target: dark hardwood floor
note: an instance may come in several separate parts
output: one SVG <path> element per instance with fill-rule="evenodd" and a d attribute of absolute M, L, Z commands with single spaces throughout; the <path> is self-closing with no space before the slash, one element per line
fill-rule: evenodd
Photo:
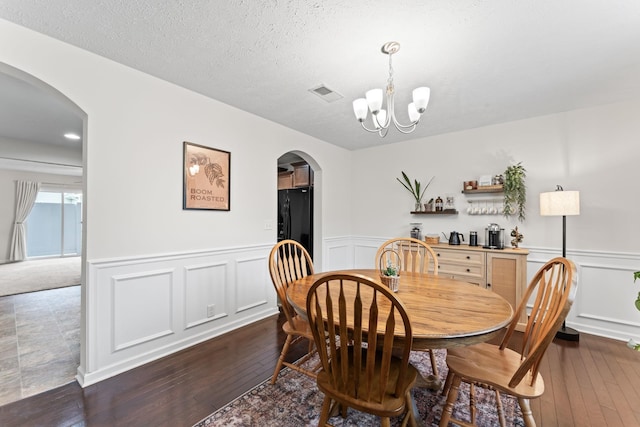
<path fill-rule="evenodd" d="M 267 319 L 109 379 L 83 389 L 76 383 L 71 384 L 0 407 L 0 426 L 24 426 L 190 426 L 270 376 L 285 338 L 280 329 L 283 316 Z M 547 390 L 543 396 L 531 403 L 538 426 L 595 426 L 599 427 L 640 426 L 640 352 L 630 351 L 623 342 L 582 334 L 579 343 L 555 340 L 545 356 L 541 370 Z M 301 343 L 291 353 L 289 359 L 294 360 L 302 355 L 306 346 Z"/>

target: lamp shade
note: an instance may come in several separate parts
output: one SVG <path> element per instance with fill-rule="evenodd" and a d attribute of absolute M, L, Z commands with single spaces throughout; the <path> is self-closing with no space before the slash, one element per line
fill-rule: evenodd
<path fill-rule="evenodd" d="M 545 216 L 559 216 L 580 215 L 580 206 L 579 191 L 553 191 L 551 192 L 540 193 L 540 215 Z"/>
<path fill-rule="evenodd" d="M 366 99 L 362 98 L 359 98 L 353 101 L 353 108 L 357 119 L 361 122 L 365 120 L 367 116 L 368 110 L 368 105 Z"/>

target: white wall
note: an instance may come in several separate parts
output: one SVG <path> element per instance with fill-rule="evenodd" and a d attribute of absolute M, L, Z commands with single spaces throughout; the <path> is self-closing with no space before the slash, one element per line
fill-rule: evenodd
<path fill-rule="evenodd" d="M 0 205 L 0 263 L 4 263 L 9 261 L 12 234 L 15 217 L 16 181 L 20 180 L 40 182 L 55 184 L 70 188 L 81 188 L 81 177 L 36 173 L 32 172 L 8 170 L 0 169 L 0 198 L 3 202 Z"/>
<path fill-rule="evenodd" d="M 637 223 L 640 204 L 637 191 L 640 124 L 640 101 L 636 100 L 481 128 L 362 150 L 355 152 L 352 173 L 354 188 L 368 188 L 372 191 L 354 191 L 353 198 L 355 247 L 354 260 L 366 255 L 367 242 L 379 238 L 410 234 L 409 222 L 423 222 L 423 233 L 463 232 L 466 238 L 473 229 L 483 238 L 485 225 L 494 221 L 504 227 L 507 234 L 517 225 L 525 237 L 522 246 L 530 249 L 528 271 L 530 278 L 544 261 L 561 254 L 562 238 L 562 217 L 540 217 L 539 212 L 539 193 L 554 190 L 557 183 L 567 190 L 580 190 L 581 215 L 567 217 L 567 255 L 577 263 L 581 275 L 577 299 L 567 323 L 583 331 L 620 339 L 631 336 L 640 337 L 640 315 L 633 305 L 639 286 L 633 283 L 632 271 L 640 269 L 640 228 Z M 509 164 L 521 161 L 527 172 L 527 210 L 525 223 L 501 216 L 474 216 L 466 214 L 467 200 L 496 196 L 461 195 L 463 181 L 476 180 L 481 174 L 501 174 Z M 454 194 L 459 212 L 457 216 L 412 215 L 413 198 L 395 179 L 403 171 L 424 183 L 432 176 L 436 176 L 424 199 Z M 374 209 L 377 215 L 367 214 Z"/>
<path fill-rule="evenodd" d="M 516 224 L 525 235 L 523 246 L 540 246 L 556 248 L 561 246 L 561 218 L 539 216 L 539 192 L 554 190 L 557 183 L 567 190 L 580 190 L 581 216 L 567 218 L 567 248 L 638 253 L 640 234 L 636 216 L 640 206 L 637 193 L 640 123 L 640 100 L 508 123 L 358 151 L 354 158 L 352 177 L 356 188 L 371 188 L 370 192 L 358 191 L 353 194 L 354 206 L 363 211 L 375 208 L 379 215 L 362 215 L 360 220 L 354 223 L 354 235 L 385 236 L 408 233 L 410 222 L 423 222 L 424 231 L 440 233 L 455 230 L 468 234 L 473 229 L 482 232 L 488 222 L 497 222 L 509 232 Z M 524 223 L 498 216 L 469 216 L 464 211 L 471 196 L 461 194 L 463 181 L 477 179 L 481 174 L 501 174 L 509 164 L 521 161 L 527 172 L 527 218 Z M 425 199 L 454 193 L 460 214 L 455 217 L 418 216 L 408 214 L 414 204 L 411 195 L 395 180 L 402 170 L 424 182 L 434 175 L 434 181 L 427 191 Z M 483 198 L 475 195 L 474 200 Z"/>
<path fill-rule="evenodd" d="M 291 150 L 298 150 L 314 163 L 320 228 L 318 238 L 347 235 L 350 231 L 349 186 L 350 152 L 294 131 L 90 53 L 0 19 L 0 40 L 12 40 L 0 45 L 0 61 L 34 76 L 61 92 L 86 113 L 83 154 L 85 165 L 86 246 L 87 275 L 84 292 L 86 345 L 83 349 L 79 378 L 85 385 L 241 325 L 276 312 L 275 297 L 257 297 L 264 292 L 274 295 L 268 274 L 252 274 L 259 262 L 266 273 L 268 249 L 276 240 L 276 229 L 265 230 L 265 221 L 277 225 L 277 158 Z M 182 184 L 183 140 L 231 152 L 230 211 L 182 211 Z M 220 319 L 206 318 L 195 327 L 189 326 L 212 301 L 193 297 L 203 291 L 215 296 L 220 287 L 233 298 L 226 302 L 226 316 Z M 218 256 L 211 262 L 226 265 L 225 274 L 212 276 L 211 283 L 185 279 L 204 253 Z M 121 331 L 127 331 L 125 350 L 116 342 Z M 171 326 L 160 331 L 147 323 L 157 321 Z M 118 296 L 128 288 L 131 292 L 132 301 Z M 257 299 L 252 302 L 244 301 L 247 296 Z M 322 266 L 320 250 L 317 265 Z"/>

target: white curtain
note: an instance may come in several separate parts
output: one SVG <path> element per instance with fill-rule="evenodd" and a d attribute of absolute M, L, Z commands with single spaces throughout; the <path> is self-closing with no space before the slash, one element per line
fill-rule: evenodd
<path fill-rule="evenodd" d="M 21 181 L 17 181 L 16 192 L 16 207 L 14 227 L 11 244 L 10 257 L 10 261 L 23 261 L 26 257 L 26 235 L 24 223 L 32 209 L 36 199 L 41 184 L 37 182 Z"/>

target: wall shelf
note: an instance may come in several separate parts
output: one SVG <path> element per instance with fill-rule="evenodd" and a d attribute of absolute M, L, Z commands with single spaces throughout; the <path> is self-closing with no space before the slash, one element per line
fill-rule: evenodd
<path fill-rule="evenodd" d="M 454 209 L 445 209 L 447 210 L 437 211 L 413 211 L 409 212 L 412 214 L 427 215 L 457 215 L 458 211 Z"/>
<path fill-rule="evenodd" d="M 470 194 L 491 193 L 503 193 L 504 191 L 504 187 L 502 186 L 491 186 L 488 188 L 482 188 L 480 187 L 476 189 L 468 190 L 462 190 L 463 195 L 464 194 Z"/>

